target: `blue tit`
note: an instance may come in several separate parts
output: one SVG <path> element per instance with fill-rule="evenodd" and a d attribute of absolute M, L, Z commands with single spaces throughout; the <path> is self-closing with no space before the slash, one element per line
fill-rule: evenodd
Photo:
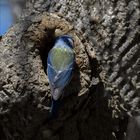
<path fill-rule="evenodd" d="M 52 115 L 57 114 L 58 108 L 60 102 L 60 98 L 63 93 L 63 91 L 66 86 L 70 81 L 72 77 L 72 73 L 75 61 L 75 56 L 73 48 L 73 41 L 71 36 L 65 35 L 63 35 L 56 38 L 55 43 L 53 47 L 50 51 L 48 55 L 47 62 L 47 73 L 51 90 L 52 100 L 52 104 L 51 109 L 50 111 Z"/>

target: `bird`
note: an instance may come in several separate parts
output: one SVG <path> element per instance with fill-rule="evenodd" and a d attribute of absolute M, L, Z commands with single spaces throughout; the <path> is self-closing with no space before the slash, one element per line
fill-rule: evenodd
<path fill-rule="evenodd" d="M 68 85 L 71 80 L 74 67 L 75 61 L 75 54 L 73 49 L 74 47 L 74 42 L 72 36 L 68 35 L 61 35 L 55 39 L 55 41 L 54 45 L 50 51 L 49 51 L 47 59 L 47 73 L 49 81 L 49 83 L 51 91 L 52 103 L 50 111 L 51 116 L 56 117 L 58 114 L 58 110 L 60 103 L 61 97 L 63 93 L 64 88 Z"/>

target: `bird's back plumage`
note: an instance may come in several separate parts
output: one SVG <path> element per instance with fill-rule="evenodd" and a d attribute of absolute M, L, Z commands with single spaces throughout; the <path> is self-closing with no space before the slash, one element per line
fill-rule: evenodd
<path fill-rule="evenodd" d="M 62 71 L 67 69 L 72 62 L 74 58 L 73 50 L 71 48 L 65 47 L 61 47 L 57 46 L 59 47 L 54 47 L 51 51 L 50 53 L 51 57 L 50 55 L 50 60 L 52 64 L 53 65 L 55 70 L 58 71 Z"/>

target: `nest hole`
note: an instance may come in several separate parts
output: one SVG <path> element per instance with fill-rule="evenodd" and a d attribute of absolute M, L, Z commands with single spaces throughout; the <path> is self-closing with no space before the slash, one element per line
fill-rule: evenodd
<path fill-rule="evenodd" d="M 49 32 L 46 28 L 45 33 L 46 31 L 46 35 L 44 35 L 44 37 L 39 41 L 42 43 L 39 43 L 39 48 L 40 56 L 42 61 L 43 69 L 44 67 L 44 71 L 47 75 L 46 71 L 47 67 L 47 59 L 49 51 L 51 50 L 54 45 L 55 41 L 58 36 L 55 35 L 55 29 L 53 30 L 49 30 Z M 73 95 L 77 95 L 79 92 L 81 88 L 80 79 L 80 71 L 79 66 L 75 63 L 73 71 L 72 78 L 69 84 L 65 87 L 64 92 L 65 92 L 65 96 Z"/>
<path fill-rule="evenodd" d="M 55 30 L 47 30 L 46 28 L 45 33 L 46 31 L 46 35 L 44 35 L 44 36 L 41 40 L 41 42 L 39 48 L 40 55 L 42 62 L 43 67 L 46 74 L 47 64 L 47 60 L 48 54 L 51 49 L 54 45 L 56 37 L 55 34 Z"/>

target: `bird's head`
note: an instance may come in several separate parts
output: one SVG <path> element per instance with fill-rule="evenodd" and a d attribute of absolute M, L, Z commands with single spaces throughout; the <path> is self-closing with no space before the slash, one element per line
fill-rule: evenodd
<path fill-rule="evenodd" d="M 56 38 L 56 43 L 59 39 L 60 40 L 64 42 L 71 48 L 73 48 L 74 44 L 74 42 L 72 36 L 68 35 L 63 35 L 61 36 L 60 36 Z"/>

